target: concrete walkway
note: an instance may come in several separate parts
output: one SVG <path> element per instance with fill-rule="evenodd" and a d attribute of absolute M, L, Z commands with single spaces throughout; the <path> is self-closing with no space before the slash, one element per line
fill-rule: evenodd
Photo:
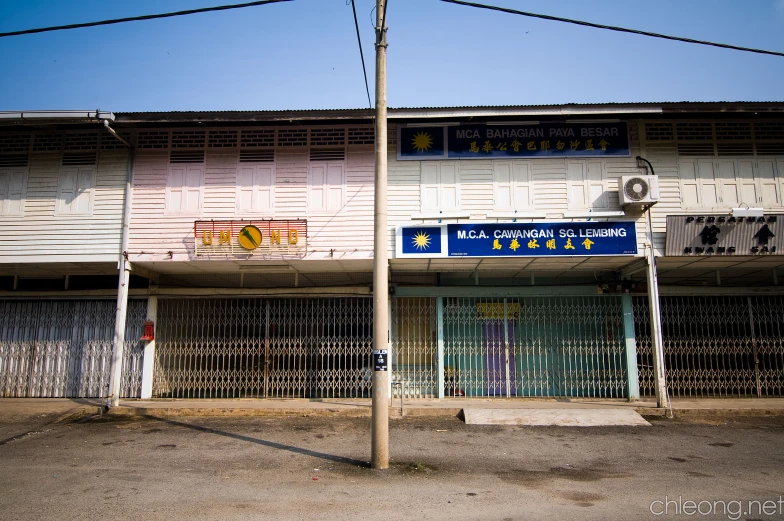
<path fill-rule="evenodd" d="M 259 416 L 272 415 L 369 417 L 371 413 L 371 399 L 203 399 L 199 400 L 173 399 L 133 400 L 122 400 L 120 407 L 110 410 L 110 414 L 124 415 L 185 416 Z M 657 409 L 654 401 L 646 400 L 631 402 L 624 400 L 601 399 L 495 398 L 448 398 L 443 400 L 431 399 L 403 400 L 403 416 L 457 416 L 465 409 L 560 409 L 567 410 L 631 408 L 644 416 L 665 416 L 666 410 Z M 673 400 L 672 407 L 675 416 L 784 415 L 784 398 L 750 399 L 724 399 Z M 106 401 L 101 399 L 26 398 L 0 398 L 0 416 L 6 417 L 32 414 L 66 416 L 102 413 Z M 400 400 L 395 398 L 390 409 L 390 418 L 401 418 Z"/>

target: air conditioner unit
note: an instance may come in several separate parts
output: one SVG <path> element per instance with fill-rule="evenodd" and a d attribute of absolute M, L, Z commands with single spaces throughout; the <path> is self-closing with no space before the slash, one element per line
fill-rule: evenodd
<path fill-rule="evenodd" d="M 657 203 L 660 198 L 658 181 L 658 177 L 654 175 L 643 175 L 639 176 L 624 176 L 619 179 L 619 199 L 622 206 L 633 205 L 649 205 Z"/>

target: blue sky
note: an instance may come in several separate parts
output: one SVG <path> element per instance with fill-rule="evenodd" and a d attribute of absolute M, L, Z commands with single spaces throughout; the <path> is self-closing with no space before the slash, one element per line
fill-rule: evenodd
<path fill-rule="evenodd" d="M 368 107 L 351 9 L 345 0 L 297 0 L 287 3 L 222 12 L 0 39 L 0 110 L 95 109 L 118 111 L 322 109 Z M 390 107 L 417 106 L 496 105 L 650 101 L 779 101 L 784 99 L 784 59 L 618 33 L 447 4 L 434 0 L 389 0 L 388 103 Z M 784 0 L 613 0 L 577 1 L 486 0 L 509 8 L 738 45 L 784 51 Z M 0 32 L 234 3 L 241 0 L 0 0 Z M 373 96 L 374 51 L 371 12 L 376 0 L 355 0 Z"/>

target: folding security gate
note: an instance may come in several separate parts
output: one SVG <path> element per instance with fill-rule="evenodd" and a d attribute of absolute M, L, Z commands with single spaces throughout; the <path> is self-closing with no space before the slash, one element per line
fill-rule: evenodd
<path fill-rule="evenodd" d="M 449 297 L 443 299 L 444 396 L 535 396 L 624 397 L 628 394 L 624 329 L 620 296 L 598 296 L 594 297 L 527 297 L 500 299 Z M 406 396 L 433 396 L 438 394 L 437 299 L 395 297 L 392 310 L 393 381 L 401 384 L 399 390 L 393 389 L 393 394 L 401 392 Z"/>
<path fill-rule="evenodd" d="M 372 302 L 369 298 L 251 299 L 161 299 L 159 300 L 153 394 L 160 397 L 193 398 L 294 397 L 320 398 L 369 396 L 371 380 L 370 357 L 372 337 Z"/>
<path fill-rule="evenodd" d="M 765 397 L 784 396 L 784 297 L 776 296 L 754 297 L 698 297 L 660 297 L 660 303 L 667 386 L 671 397 Z M 647 297 L 635 297 L 633 301 L 637 344 L 640 390 L 642 396 L 653 396 L 655 391 L 648 305 Z"/>
<path fill-rule="evenodd" d="M 0 397 L 106 397 L 108 390 L 116 305 L 114 301 L 8 301 L 0 302 Z M 128 306 L 121 392 L 123 397 L 136 397 L 140 396 L 143 347 L 140 337 L 146 310 L 146 301 L 132 301 Z"/>

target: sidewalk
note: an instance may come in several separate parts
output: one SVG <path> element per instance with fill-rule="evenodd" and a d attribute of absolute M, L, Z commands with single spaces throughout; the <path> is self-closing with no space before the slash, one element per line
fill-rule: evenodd
<path fill-rule="evenodd" d="M 109 411 L 113 415 L 148 416 L 313 416 L 371 417 L 371 399 L 160 399 L 148 400 L 122 399 L 120 406 Z M 665 416 L 666 410 L 656 408 L 656 402 L 651 400 L 630 401 L 607 399 L 501 398 L 448 398 L 443 400 L 431 399 L 403 400 L 403 416 L 457 416 L 465 409 L 605 409 L 632 408 L 643 416 Z M 675 416 L 745 416 L 784 415 L 784 398 L 748 399 L 707 399 L 675 399 L 671 405 Z M 105 399 L 31 398 L 0 398 L 0 417 L 31 415 L 56 415 L 64 417 L 75 415 L 101 414 L 104 410 Z M 400 399 L 394 399 L 390 411 L 390 418 L 401 418 Z"/>

